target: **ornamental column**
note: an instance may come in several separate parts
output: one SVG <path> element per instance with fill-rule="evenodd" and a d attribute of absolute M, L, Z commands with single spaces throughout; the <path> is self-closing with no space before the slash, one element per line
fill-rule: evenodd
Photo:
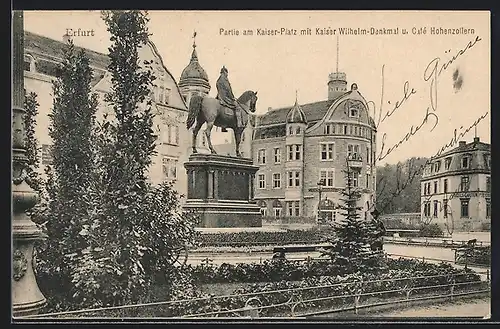
<path fill-rule="evenodd" d="M 24 42 L 23 11 L 14 11 L 13 16 L 13 76 L 12 138 L 12 196 L 13 216 L 12 221 L 13 243 L 12 274 L 12 297 L 13 315 L 18 316 L 36 313 L 45 305 L 46 301 L 37 284 L 32 265 L 33 247 L 36 240 L 42 239 L 42 233 L 25 212 L 36 204 L 37 195 L 25 181 L 27 160 L 26 156 L 25 141 L 26 137 L 24 123 L 24 116 L 26 112 L 24 108 L 24 70 L 23 66 L 24 56 Z"/>

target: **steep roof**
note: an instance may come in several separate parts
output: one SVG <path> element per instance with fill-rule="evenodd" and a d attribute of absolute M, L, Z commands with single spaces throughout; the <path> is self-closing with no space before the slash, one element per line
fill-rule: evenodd
<path fill-rule="evenodd" d="M 204 81 L 209 82 L 208 75 L 200 64 L 198 60 L 198 57 L 196 52 L 195 45 L 193 45 L 193 49 L 191 58 L 189 63 L 184 69 L 181 74 L 180 81 L 180 82 L 184 82 L 185 80 L 194 79 L 200 79 Z"/>
<path fill-rule="evenodd" d="M 24 45 L 25 49 L 29 49 L 41 54 L 46 55 L 60 59 L 62 59 L 64 53 L 63 51 L 65 44 L 61 41 L 56 40 L 27 31 L 24 31 Z M 94 66 L 101 69 L 106 70 L 109 63 L 109 57 L 105 54 L 101 53 L 88 49 L 75 46 L 75 49 L 79 50 L 84 49 L 90 61 L 90 65 Z"/>
<path fill-rule="evenodd" d="M 439 158 L 444 157 L 454 153 L 461 152 L 483 151 L 491 151 L 491 145 L 480 141 L 478 139 L 474 141 L 469 143 L 462 146 L 458 146 L 440 155 Z"/>
<path fill-rule="evenodd" d="M 305 115 L 301 107 L 296 100 L 294 105 L 287 115 L 287 123 L 302 123 L 307 124 L 307 120 Z"/>
<path fill-rule="evenodd" d="M 319 120 L 325 116 L 328 110 L 332 104 L 335 100 L 323 100 L 325 101 L 320 101 L 301 105 L 302 110 L 305 115 L 307 122 L 313 122 Z M 284 123 L 286 122 L 287 116 L 293 106 L 285 107 L 271 110 L 265 114 L 259 116 L 259 126 L 264 125 Z"/>

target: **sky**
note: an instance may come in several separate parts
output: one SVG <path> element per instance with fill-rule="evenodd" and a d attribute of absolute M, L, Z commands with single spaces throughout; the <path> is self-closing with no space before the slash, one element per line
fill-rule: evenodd
<path fill-rule="evenodd" d="M 238 96 L 246 90 L 258 91 L 257 113 L 265 113 L 268 109 L 293 105 L 297 94 L 299 105 L 327 99 L 328 73 L 338 70 L 347 74 L 348 89 L 355 82 L 360 92 L 370 104 L 371 114 L 378 126 L 378 165 L 398 162 L 414 156 L 430 157 L 451 140 L 456 128 L 459 134 L 481 117 L 477 125 L 461 138 L 469 142 L 476 136 L 490 144 L 490 12 L 440 12 L 416 11 L 412 12 L 356 11 L 245 11 L 233 12 L 211 11 L 149 11 L 149 32 L 167 68 L 178 82 L 181 72 L 188 64 L 192 50 L 193 32 L 197 32 L 196 42 L 199 61 L 207 73 L 212 87 L 209 95 L 216 96 L 215 82 L 223 65 L 227 67 L 234 94 Z M 25 12 L 24 24 L 26 30 L 61 41 L 67 29 L 94 30 L 93 36 L 73 36 L 74 44 L 106 54 L 110 44 L 109 35 L 98 11 Z M 287 35 L 258 35 L 264 30 L 283 29 L 291 32 Z M 341 29 L 367 29 L 368 34 L 340 34 Z M 378 31 L 382 29 L 398 29 L 398 34 L 372 34 L 372 28 Z M 433 34 L 433 29 L 455 29 L 459 34 Z M 436 80 L 431 73 L 434 67 L 441 71 Z M 389 117 L 384 115 L 393 110 L 397 101 L 401 104 Z M 301 35 L 301 31 L 310 28 L 312 35 Z M 244 30 L 252 30 L 254 35 L 244 35 Z M 412 132 L 405 142 L 399 143 L 411 130 Z"/>

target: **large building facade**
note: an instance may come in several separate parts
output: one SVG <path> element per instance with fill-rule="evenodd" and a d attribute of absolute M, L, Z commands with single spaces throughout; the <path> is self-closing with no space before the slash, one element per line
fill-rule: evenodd
<path fill-rule="evenodd" d="M 255 188 L 255 198 L 260 206 L 264 217 L 299 217 L 340 219 L 338 208 L 341 201 L 340 191 L 346 186 L 346 170 L 352 175 L 353 185 L 361 190 L 362 196 L 358 205 L 364 209 L 364 217 L 368 216 L 374 202 L 374 192 L 376 188 L 375 152 L 376 148 L 376 128 L 373 120 L 369 115 L 367 102 L 358 90 L 357 84 L 353 83 L 348 92 L 346 73 L 338 72 L 329 75 L 327 100 L 300 105 L 296 98 L 294 106 L 276 109 L 269 109 L 267 113 L 256 118 L 251 144 L 254 163 L 260 167 L 256 175 Z"/>
<path fill-rule="evenodd" d="M 199 64 L 194 48 L 190 62 L 182 74 L 179 85 L 166 67 L 155 45 L 150 41 L 139 52 L 140 60 L 153 60 L 153 73 L 156 77 L 151 93 L 150 98 L 155 115 L 154 130 L 157 136 L 156 147 L 157 155 L 153 157 L 151 166 L 149 170 L 149 177 L 152 183 L 156 184 L 166 181 L 172 182 L 179 193 L 185 195 L 187 191 L 187 176 L 183 165 L 191 152 L 191 134 L 186 128 L 185 122 L 187 118 L 188 102 L 193 92 L 206 94 L 210 88 L 208 77 L 204 74 L 199 74 L 200 69 L 204 72 Z M 39 105 L 35 134 L 41 147 L 41 161 L 40 172 L 43 173 L 45 166 L 51 164 L 50 149 L 52 142 L 47 130 L 50 124 L 49 116 L 53 105 L 52 81 L 56 78 L 59 66 L 63 58 L 63 50 L 67 41 L 67 35 L 60 41 L 49 38 L 25 31 L 24 38 L 25 55 L 24 62 L 25 88 L 27 92 L 36 92 Z M 107 69 L 109 60 L 107 55 L 87 49 L 85 50 L 93 70 L 92 91 L 97 94 L 99 102 L 97 117 L 100 121 L 105 114 L 112 120 L 114 112 L 104 101 L 104 95 L 111 90 L 111 77 Z M 201 133 L 197 141 L 200 152 L 208 152 L 204 138 Z"/>
<path fill-rule="evenodd" d="M 491 145 L 482 142 L 476 137 L 470 144 L 460 140 L 459 146 L 433 159 L 429 163 L 424 170 L 421 181 L 421 216 L 423 221 L 428 223 L 433 222 L 449 230 L 462 231 L 481 230 L 487 228 L 491 223 Z"/>

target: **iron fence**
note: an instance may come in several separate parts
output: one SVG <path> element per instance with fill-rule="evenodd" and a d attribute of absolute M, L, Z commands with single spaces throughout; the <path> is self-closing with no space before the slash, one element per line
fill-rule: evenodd
<path fill-rule="evenodd" d="M 485 271 L 488 280 L 457 282 L 456 278 L 468 274 L 447 274 L 348 282 L 317 286 L 280 289 L 276 290 L 225 295 L 188 299 L 90 309 L 25 316 L 18 319 L 67 318 L 79 318 L 86 317 L 90 314 L 94 317 L 108 317 L 109 312 L 128 309 L 137 315 L 139 309 L 161 306 L 167 309 L 181 305 L 188 305 L 194 302 L 210 305 L 209 301 L 213 301 L 218 299 L 239 301 L 240 305 L 231 308 L 223 307 L 205 311 L 201 307 L 198 313 L 185 314 L 171 318 L 221 318 L 248 317 L 252 318 L 261 317 L 309 317 L 333 313 L 353 311 L 357 315 L 359 310 L 386 305 L 408 304 L 413 301 L 446 298 L 452 300 L 456 297 L 469 295 L 486 294 L 490 292 L 490 280 L 489 271 Z M 370 287 L 383 287 L 384 282 L 399 282 L 400 286 L 393 289 L 366 291 Z M 435 284 L 418 284 L 432 279 L 442 278 L 445 283 Z M 280 297 L 274 300 L 268 296 L 273 295 Z M 325 291 L 332 292 L 325 295 Z"/>

